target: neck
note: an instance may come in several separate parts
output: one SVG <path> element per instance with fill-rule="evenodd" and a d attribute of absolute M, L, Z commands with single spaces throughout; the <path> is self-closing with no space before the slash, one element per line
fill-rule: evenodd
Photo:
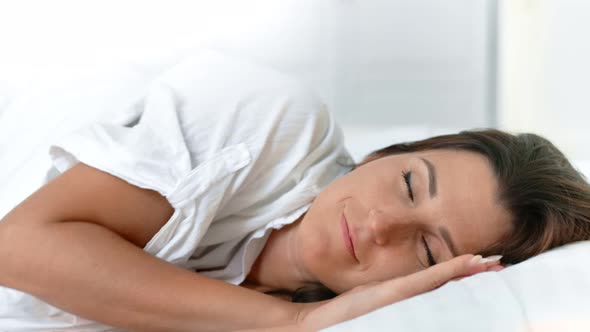
<path fill-rule="evenodd" d="M 313 281 L 303 262 L 299 246 L 298 231 L 303 216 L 293 223 L 278 230 L 273 230 L 263 250 L 255 262 L 246 280 L 247 287 L 254 288 L 261 291 L 265 291 L 281 289 L 292 291 L 303 286 L 313 283 Z"/>

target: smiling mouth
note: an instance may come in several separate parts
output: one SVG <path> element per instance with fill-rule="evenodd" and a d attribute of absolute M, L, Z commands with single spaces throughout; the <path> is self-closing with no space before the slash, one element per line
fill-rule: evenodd
<path fill-rule="evenodd" d="M 345 217 L 343 213 L 341 220 L 341 227 L 345 244 L 347 250 L 351 255 L 357 262 L 359 261 L 357 257 L 354 249 L 354 245 L 351 238 L 347 222 Z"/>

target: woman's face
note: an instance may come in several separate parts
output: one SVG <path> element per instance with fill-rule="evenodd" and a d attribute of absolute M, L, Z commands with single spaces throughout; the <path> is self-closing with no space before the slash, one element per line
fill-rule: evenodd
<path fill-rule="evenodd" d="M 497 182 L 491 166 L 484 156 L 466 151 L 444 150 L 431 150 L 385 157 L 369 162 L 335 181 L 317 197 L 301 222 L 297 235 L 299 253 L 307 273 L 319 282 L 339 293 L 368 282 L 382 280 L 413 273 L 428 267 L 433 259 L 436 263 L 448 260 L 457 255 L 479 252 L 499 239 L 510 230 L 510 214 L 497 202 Z M 428 249 L 432 256 L 429 260 Z"/>

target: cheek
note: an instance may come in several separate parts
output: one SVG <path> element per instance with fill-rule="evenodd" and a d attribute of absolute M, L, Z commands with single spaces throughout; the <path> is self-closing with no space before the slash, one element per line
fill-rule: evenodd
<path fill-rule="evenodd" d="M 353 192 L 355 197 L 363 201 L 364 205 L 372 207 L 389 208 L 399 203 L 401 199 L 406 199 L 406 190 L 405 183 L 401 180 L 401 176 L 397 178 L 389 174 L 385 175 L 377 173 L 366 177 L 362 183 L 357 186 Z"/>
<path fill-rule="evenodd" d="M 327 194 L 333 197 L 344 196 L 354 194 L 358 194 L 361 190 L 363 192 L 375 187 L 383 179 L 379 179 L 376 172 L 370 169 L 357 169 L 336 180 L 325 190 Z"/>
<path fill-rule="evenodd" d="M 300 243 L 300 254 L 305 266 L 314 279 L 330 288 L 335 283 L 339 281 L 338 275 L 341 271 L 341 266 L 338 265 L 336 260 L 331 255 L 331 248 L 334 244 L 319 232 L 315 232 L 312 234 L 301 234 L 305 236 Z"/>
<path fill-rule="evenodd" d="M 381 248 L 380 252 L 376 253 L 374 257 L 375 260 L 371 270 L 366 271 L 367 275 L 370 276 L 370 281 L 379 280 L 385 280 L 405 276 L 422 270 L 422 265 L 417 261 L 415 252 L 404 248 Z"/>
<path fill-rule="evenodd" d="M 328 216 L 322 205 L 316 205 L 317 200 L 308 212 L 300 226 L 299 235 L 298 233 L 299 241 L 298 249 L 305 263 L 312 272 L 330 263 L 330 257 L 328 257 L 330 246 L 332 246 L 331 239 L 329 232 L 329 228 L 327 224 Z"/>

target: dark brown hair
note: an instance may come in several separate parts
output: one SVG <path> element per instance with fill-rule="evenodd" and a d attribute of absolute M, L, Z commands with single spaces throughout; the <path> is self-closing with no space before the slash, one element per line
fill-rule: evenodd
<path fill-rule="evenodd" d="M 457 134 L 442 135 L 419 141 L 397 144 L 372 152 L 361 162 L 360 166 L 373 160 L 392 155 L 421 151 L 442 149 L 471 151 L 484 155 L 494 170 L 498 184 L 498 201 L 511 213 L 513 228 L 511 232 L 489 247 L 478 253 L 484 256 L 502 254 L 502 264 L 514 264 L 558 246 L 573 242 L 590 239 L 590 187 L 584 176 L 573 167 L 561 151 L 545 138 L 534 134 L 521 134 L 515 135 L 493 129 L 463 131 Z M 310 297 L 317 301 L 328 298 L 315 296 L 323 286 L 296 290 L 292 298 Z M 312 293 L 303 295 L 297 293 Z"/>

